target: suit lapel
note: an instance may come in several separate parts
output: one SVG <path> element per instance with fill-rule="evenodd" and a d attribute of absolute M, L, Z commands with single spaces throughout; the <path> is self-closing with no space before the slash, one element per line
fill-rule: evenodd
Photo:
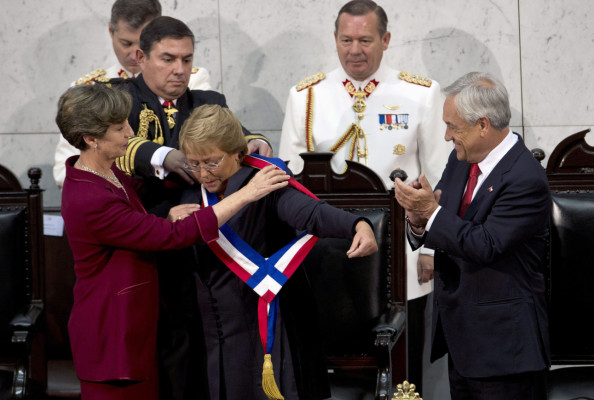
<path fill-rule="evenodd" d="M 451 210 L 458 215 L 458 213 L 463 196 L 465 187 L 467 182 L 470 169 L 470 164 L 466 162 L 457 162 L 455 165 L 455 170 L 452 175 L 453 177 L 449 186 L 447 196 L 443 196 L 445 202 L 441 205 Z"/>
<path fill-rule="evenodd" d="M 505 174 L 510 171 L 513 166 L 525 147 L 521 137 L 517 142 L 499 162 L 481 185 L 474 197 L 469 207 L 464 216 L 464 220 L 468 220 L 472 219 L 484 201 L 490 196 L 496 195 L 499 189 Z"/>

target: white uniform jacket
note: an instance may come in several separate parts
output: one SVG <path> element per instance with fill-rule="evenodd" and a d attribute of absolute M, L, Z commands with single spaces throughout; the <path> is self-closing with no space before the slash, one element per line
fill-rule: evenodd
<path fill-rule="evenodd" d="M 388 176 L 394 169 L 399 168 L 407 172 L 409 182 L 416 179 L 423 172 L 433 186 L 438 182 L 452 148 L 452 144 L 444 140 L 445 126 L 442 120 L 443 97 L 438 82 L 432 81 L 429 87 L 399 78 L 400 72 L 382 65 L 373 76 L 360 84 L 364 89 L 370 81 L 376 86 L 364 100 L 365 110 L 361 112 L 363 118 L 359 120 L 359 114 L 353 108 L 354 101 L 343 83 L 347 80 L 359 85 L 340 68 L 332 71 L 317 83 L 301 85 L 304 89 L 297 91 L 297 86 L 290 89 L 282 131 L 279 153 L 280 158 L 289 162 L 289 168 L 296 174 L 302 171 L 303 161 L 298 154 L 308 151 L 307 139 L 311 138 L 309 151 L 330 151 L 345 132 L 358 122 L 366 139 L 359 139 L 360 148 L 364 150 L 367 143 L 367 158 L 359 158 L 356 151 L 352 159 L 367 165 L 381 177 L 388 189 L 394 187 Z M 418 255 L 407 246 L 407 299 L 414 299 L 432 291 L 432 282 L 419 285 L 416 267 Z M 338 173 L 346 169 L 345 159 L 351 159 L 349 152 L 352 137 L 344 146 L 337 150 L 332 162 L 333 169 Z"/>

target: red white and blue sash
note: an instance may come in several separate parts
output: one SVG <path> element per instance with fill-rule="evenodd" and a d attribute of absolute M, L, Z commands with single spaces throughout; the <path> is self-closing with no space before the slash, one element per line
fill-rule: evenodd
<path fill-rule="evenodd" d="M 270 355 L 274 342 L 276 317 L 278 309 L 278 301 L 276 296 L 284 285 L 292 275 L 317 241 L 317 237 L 304 232 L 270 257 L 264 258 L 231 229 L 227 223 L 219 227 L 219 239 L 208 244 L 210 248 L 227 267 L 259 295 L 258 314 L 260 336 L 265 353 Z M 279 159 L 269 158 L 257 155 L 246 155 L 243 160 L 244 164 L 260 169 L 269 165 L 273 165 L 286 171 L 286 165 Z M 216 193 L 208 193 L 202 185 L 202 201 L 204 207 L 215 205 L 218 201 Z M 315 199 L 320 200 L 292 177 L 289 180 L 289 185 Z"/>

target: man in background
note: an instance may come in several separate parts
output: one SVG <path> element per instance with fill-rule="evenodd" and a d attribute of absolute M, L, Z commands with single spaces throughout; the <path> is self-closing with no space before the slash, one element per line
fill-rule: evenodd
<path fill-rule="evenodd" d="M 90 84 L 97 80 L 104 80 L 119 77 L 125 79 L 136 77 L 141 71 L 137 58 L 137 52 L 139 48 L 141 30 L 153 19 L 161 15 L 162 9 L 158 0 L 115 0 L 111 10 L 111 18 L 108 24 L 108 29 L 112 42 L 113 49 L 118 61 L 117 63 L 105 69 L 101 68 L 95 70 L 78 79 L 72 84 Z M 58 187 L 62 187 L 65 175 L 65 162 L 68 157 L 79 154 L 78 150 L 69 144 L 61 135 L 55 153 L 54 178 Z M 209 71 L 203 67 L 193 67 L 188 86 L 190 89 L 211 90 Z"/>
<path fill-rule="evenodd" d="M 328 74 L 322 72 L 305 79 L 290 89 L 278 156 L 289 161 L 289 169 L 298 174 L 304 166 L 299 154 L 308 151 L 331 151 L 336 153 L 332 160 L 334 171 L 343 172 L 346 168 L 345 160 L 359 161 L 376 172 L 389 189 L 393 185 L 388 176 L 394 169 L 399 168 L 406 171 L 412 181 L 423 172 L 433 184 L 437 183 L 452 147 L 442 140 L 443 124 L 440 117 L 443 101 L 438 83 L 427 78 L 390 68 L 382 62 L 383 55 L 389 46 L 391 35 L 387 28 L 387 16 L 384 9 L 371 0 L 352 0 L 342 7 L 335 22 L 334 38 L 341 66 Z M 422 269 L 433 270 L 431 251 L 419 257 L 419 251 L 413 252 L 407 248 L 407 307 L 408 379 L 422 392 L 422 359 L 424 335 L 424 311 L 428 295 L 432 289 L 428 273 L 423 277 Z"/>

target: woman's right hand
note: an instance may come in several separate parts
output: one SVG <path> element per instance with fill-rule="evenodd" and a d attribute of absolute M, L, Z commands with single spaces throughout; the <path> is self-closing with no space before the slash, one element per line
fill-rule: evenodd
<path fill-rule="evenodd" d="M 272 192 L 288 185 L 288 181 L 290 177 L 286 172 L 271 165 L 260 170 L 250 181 L 245 187 L 250 202 L 258 200 Z"/>

